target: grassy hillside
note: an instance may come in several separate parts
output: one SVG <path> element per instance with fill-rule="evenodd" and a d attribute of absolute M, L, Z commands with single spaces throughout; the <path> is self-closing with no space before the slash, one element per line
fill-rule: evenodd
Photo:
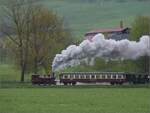
<path fill-rule="evenodd" d="M 65 21 L 65 25 L 69 26 L 75 35 L 75 36 L 79 38 L 83 36 L 85 32 L 86 32 L 92 29 L 101 28 L 109 28 L 118 27 L 119 25 L 120 20 L 123 20 L 125 25 L 125 26 L 129 26 L 130 24 L 137 15 L 150 15 L 150 10 L 149 3 L 150 5 L 150 0 L 43 0 L 42 3 L 47 7 L 55 11 L 63 17 Z"/>
<path fill-rule="evenodd" d="M 137 15 L 150 15 L 150 10 L 149 3 L 150 5 L 150 0 L 42 0 L 41 3 L 48 8 L 54 11 L 63 18 L 65 22 L 65 26 L 69 27 L 72 31 L 74 35 L 75 38 L 76 36 L 79 40 L 87 31 L 94 29 L 101 28 L 109 28 L 118 27 L 121 20 L 124 22 L 125 26 L 130 26 L 130 24 Z M 2 16 L 3 12 L 1 8 L 1 4 L 0 5 L 0 17 Z M 3 0 L 0 0 L 0 3 L 2 3 Z"/>

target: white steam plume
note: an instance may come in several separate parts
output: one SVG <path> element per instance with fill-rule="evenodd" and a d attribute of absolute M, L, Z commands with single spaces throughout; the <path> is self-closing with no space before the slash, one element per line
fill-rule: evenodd
<path fill-rule="evenodd" d="M 62 51 L 61 54 L 57 54 L 54 59 L 53 62 L 52 67 L 53 71 L 57 71 L 58 70 L 63 69 L 70 66 L 80 65 L 81 62 L 88 62 L 89 59 L 92 59 L 91 61 L 95 61 L 93 59 L 96 58 L 115 59 L 121 58 L 122 59 L 136 59 L 142 56 L 150 56 L 150 37 L 148 36 L 143 36 L 141 37 L 139 42 L 134 41 L 130 41 L 126 39 L 124 40 L 117 41 L 110 39 L 105 39 L 103 34 L 98 34 L 91 39 L 93 40 L 85 40 L 77 46 L 75 45 L 70 45 L 67 49 Z M 88 64 L 90 65 L 94 63 L 92 62 Z"/>

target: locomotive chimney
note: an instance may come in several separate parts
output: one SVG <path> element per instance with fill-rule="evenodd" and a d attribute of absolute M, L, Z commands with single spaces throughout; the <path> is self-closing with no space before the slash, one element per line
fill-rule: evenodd
<path fill-rule="evenodd" d="M 123 21 L 121 19 L 120 24 L 120 28 L 123 28 Z"/>

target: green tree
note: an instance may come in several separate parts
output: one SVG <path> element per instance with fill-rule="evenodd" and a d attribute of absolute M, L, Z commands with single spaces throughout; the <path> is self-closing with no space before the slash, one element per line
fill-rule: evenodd
<path fill-rule="evenodd" d="M 5 4 L 5 15 L 2 26 L 3 24 L 2 32 L 8 37 L 9 41 L 7 41 L 8 48 L 12 51 L 12 56 L 14 57 L 16 66 L 21 70 L 21 77 L 20 81 L 24 83 L 24 77 L 26 72 L 32 72 L 37 73 L 39 68 L 40 67 L 44 68 L 46 72 L 50 71 L 51 63 L 56 53 L 58 52 L 71 42 L 70 34 L 69 30 L 68 30 L 64 27 L 63 22 L 55 13 L 44 8 L 40 5 L 36 3 L 35 4 L 35 0 L 12 0 L 8 2 L 10 3 Z"/>
<path fill-rule="evenodd" d="M 131 40 L 139 41 L 140 37 L 143 35 L 150 35 L 150 17 L 146 16 L 138 16 L 134 21 L 132 24 L 131 33 Z M 150 67 L 149 61 L 149 57 L 147 56 L 143 56 L 145 57 L 138 58 L 136 63 L 138 68 L 138 71 L 143 72 L 149 72 L 149 65 Z"/>
<path fill-rule="evenodd" d="M 131 35 L 131 40 L 133 40 L 138 41 L 142 35 L 150 35 L 150 17 L 146 16 L 138 16 L 134 21 L 132 24 Z"/>
<path fill-rule="evenodd" d="M 30 4 L 32 3 L 32 0 L 12 0 L 8 2 L 5 2 L 4 5 L 4 9 L 5 15 L 3 20 L 3 24 L 2 30 L 3 34 L 4 34 L 12 41 L 9 41 L 9 48 L 12 52 L 15 59 L 16 65 L 20 68 L 21 72 L 21 77 L 20 81 L 23 82 L 24 82 L 24 77 L 26 70 L 27 66 L 28 54 L 28 49 L 30 30 L 29 24 L 32 7 Z"/>
<path fill-rule="evenodd" d="M 51 64 L 56 53 L 60 52 L 60 50 L 70 43 L 71 39 L 70 37 L 71 37 L 69 30 L 68 30 L 65 28 L 64 27 L 62 19 L 55 13 L 46 9 L 42 7 L 37 7 L 32 13 L 31 25 L 31 29 L 30 48 L 30 64 L 33 69 L 34 73 L 37 73 L 40 68 L 42 67 L 45 71 L 47 74 L 51 69 Z"/>

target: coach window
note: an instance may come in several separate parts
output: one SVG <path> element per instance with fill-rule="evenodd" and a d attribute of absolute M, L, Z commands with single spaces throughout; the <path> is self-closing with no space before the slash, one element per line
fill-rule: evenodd
<path fill-rule="evenodd" d="M 69 77 L 66 75 L 63 77 L 66 79 Z"/>
<path fill-rule="evenodd" d="M 107 75 L 107 78 L 110 79 L 111 79 L 111 75 Z"/>
<path fill-rule="evenodd" d="M 80 77 L 77 75 L 75 75 L 75 78 L 78 79 Z"/>
<path fill-rule="evenodd" d="M 80 75 L 80 78 L 83 79 L 84 79 L 84 75 Z"/>
<path fill-rule="evenodd" d="M 120 75 L 118 75 L 118 78 L 121 79 L 123 77 Z"/>
<path fill-rule="evenodd" d="M 123 74 L 122 79 L 125 79 L 126 77 L 126 75 L 124 75 Z"/>
<path fill-rule="evenodd" d="M 105 75 L 102 75 L 102 79 L 105 79 Z"/>
<path fill-rule="evenodd" d="M 86 79 L 90 79 L 90 75 L 86 75 Z"/>
<path fill-rule="evenodd" d="M 74 77 L 74 75 L 70 75 L 70 78 L 73 79 Z"/>
<path fill-rule="evenodd" d="M 93 75 L 92 74 L 91 79 L 94 79 L 95 77 L 95 75 Z"/>
<path fill-rule="evenodd" d="M 116 75 L 113 75 L 113 79 L 116 79 Z"/>
<path fill-rule="evenodd" d="M 101 77 L 98 75 L 96 75 L 96 79 L 99 79 Z"/>

